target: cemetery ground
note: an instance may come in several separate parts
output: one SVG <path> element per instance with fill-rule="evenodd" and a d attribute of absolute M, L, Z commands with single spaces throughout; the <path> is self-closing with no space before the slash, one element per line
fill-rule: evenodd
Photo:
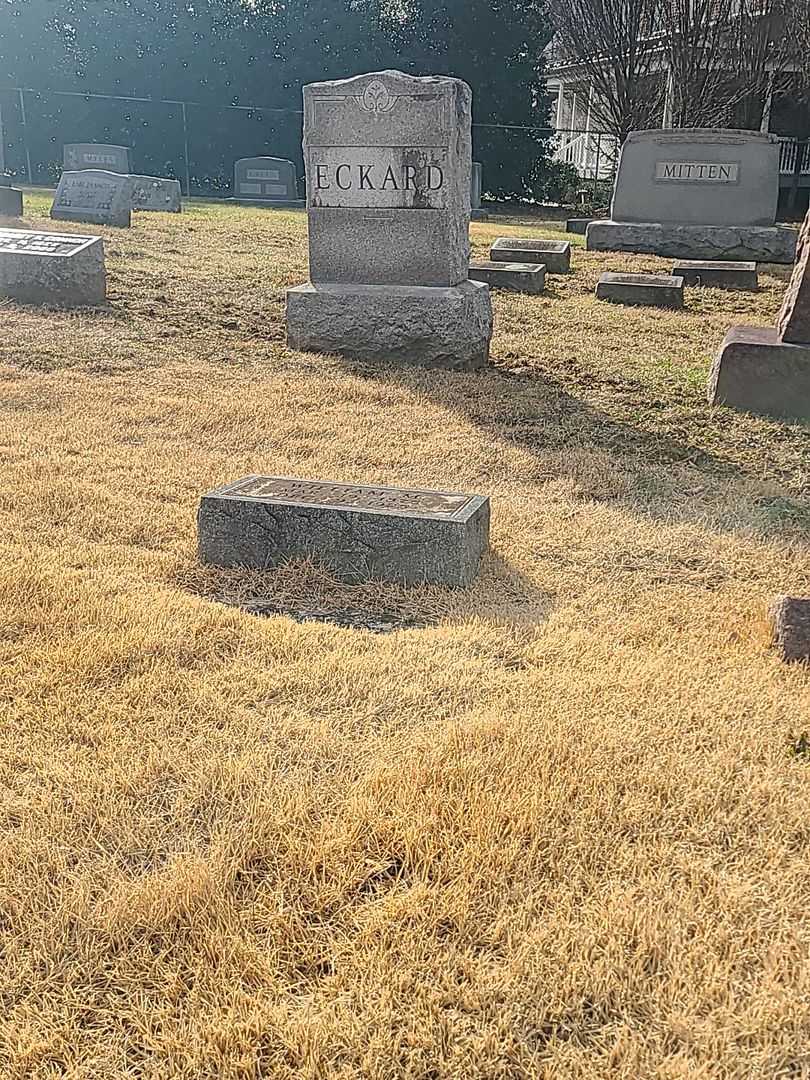
<path fill-rule="evenodd" d="M 731 323 L 773 324 L 789 271 L 763 271 L 758 294 L 689 289 L 684 312 L 610 306 L 592 297 L 601 271 L 668 271 L 665 259 L 573 252 L 574 274 L 549 278 L 543 296 L 496 294 L 492 370 L 471 374 L 375 367 L 286 350 L 283 289 L 307 279 L 306 215 L 190 201 L 181 216 L 136 214 L 131 231 L 47 222 L 47 194 L 27 195 L 25 226 L 105 235 L 110 306 L 71 313 L 0 303 L 0 550 L 0 944 L 0 1075 L 22 1078 L 473 1077 L 800 1077 L 810 1068 L 809 889 L 810 671 L 782 663 L 768 647 L 766 604 L 774 593 L 810 594 L 810 429 L 709 408 L 704 387 L 711 358 Z M 298 566 L 267 575 L 201 568 L 195 556 L 195 511 L 201 493 L 250 472 L 491 494 L 493 554 L 470 591 L 334 586 L 316 567 Z M 510 218 L 472 224 L 475 258 L 499 235 L 559 236 L 560 225 Z"/>

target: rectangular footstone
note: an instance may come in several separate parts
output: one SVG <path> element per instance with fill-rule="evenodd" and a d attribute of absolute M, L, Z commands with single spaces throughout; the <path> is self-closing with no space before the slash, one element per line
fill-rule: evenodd
<path fill-rule="evenodd" d="M 22 191 L 9 186 L 5 186 L 0 183 L 0 217 L 21 217 L 23 212 L 23 195 Z"/>
<path fill-rule="evenodd" d="M 476 578 L 489 540 L 490 505 L 487 497 L 466 494 L 320 482 L 293 478 L 250 475 L 204 495 L 198 511 L 199 556 L 205 564 L 266 570 L 296 559 L 311 559 L 340 579 L 354 584 L 376 579 L 406 585 L 429 584 L 467 586 Z"/>
<path fill-rule="evenodd" d="M 722 261 L 680 260 L 673 266 L 672 275 L 683 277 L 685 285 L 745 290 L 756 290 L 758 286 L 757 266 L 755 262 L 735 261 Z"/>
<path fill-rule="evenodd" d="M 581 218 L 572 218 L 566 220 L 566 232 L 581 235 L 585 235 L 588 226 L 592 221 L 597 219 L 586 217 Z"/>
<path fill-rule="evenodd" d="M 0 229 L 0 294 L 26 303 L 60 306 L 102 305 L 106 298 L 106 277 L 102 237 L 8 229 Z"/>
<path fill-rule="evenodd" d="M 544 264 L 548 274 L 561 274 L 570 272 L 571 244 L 567 241 L 555 241 L 527 238 L 500 237 L 491 246 L 490 257 L 492 261 L 535 263 Z"/>
<path fill-rule="evenodd" d="M 546 267 L 542 264 L 497 262 L 483 260 L 470 262 L 469 276 L 470 280 L 486 283 L 492 288 L 498 288 L 513 291 L 534 294 L 542 293 L 545 286 Z"/>
<path fill-rule="evenodd" d="M 737 260 L 770 263 L 793 264 L 796 252 L 797 234 L 795 229 L 779 226 L 730 226 L 686 225 L 659 223 L 628 223 L 613 221 L 593 221 L 587 226 L 586 247 L 588 251 L 618 251 L 658 255 L 666 258 L 696 260 Z"/>
<path fill-rule="evenodd" d="M 711 404 L 722 405 L 757 414 L 789 419 L 810 419 L 810 345 L 781 342 L 776 329 L 759 327 L 735 326 L 728 333 L 712 366 L 708 384 L 708 399 Z"/>
<path fill-rule="evenodd" d="M 622 274 L 606 272 L 601 275 L 596 290 L 597 299 L 626 304 L 644 305 L 671 308 L 681 308 L 683 304 L 683 291 L 684 283 L 681 277 L 634 274 Z"/>
<path fill-rule="evenodd" d="M 366 361 L 385 361 L 462 370 L 487 366 L 492 328 L 492 309 L 488 285 L 468 280 L 452 287 L 309 284 L 287 290 L 287 341 L 290 348 L 300 351 L 337 354 Z"/>

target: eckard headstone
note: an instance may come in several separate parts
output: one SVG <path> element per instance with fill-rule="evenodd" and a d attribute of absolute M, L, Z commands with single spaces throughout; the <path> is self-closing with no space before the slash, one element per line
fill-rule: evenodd
<path fill-rule="evenodd" d="M 66 171 L 91 170 L 100 170 L 119 173 L 128 174 L 130 170 L 129 163 L 129 147 L 104 144 L 80 143 L 78 144 L 65 144 L 63 151 L 63 166 Z"/>
<path fill-rule="evenodd" d="M 234 197 L 236 201 L 282 207 L 304 206 L 303 200 L 299 200 L 295 165 L 290 160 L 267 156 L 241 158 L 234 163 Z"/>
<path fill-rule="evenodd" d="M 756 413 L 792 419 L 810 419 L 810 212 L 801 229 L 795 268 L 775 328 L 735 326 L 728 333 L 715 360 L 709 377 L 708 394 L 709 402 Z"/>
<path fill-rule="evenodd" d="M 737 129 L 663 129 L 631 132 L 621 148 L 610 220 L 590 222 L 586 233 L 588 250 L 632 251 L 676 258 L 756 261 L 790 263 L 795 256 L 796 230 L 775 226 L 779 189 L 780 143 L 776 135 Z"/>
<path fill-rule="evenodd" d="M 471 91 L 465 82 L 450 77 L 415 77 L 391 70 L 304 87 L 304 154 L 306 169 L 311 283 L 287 292 L 288 343 L 294 349 L 337 353 L 361 359 L 388 359 L 406 363 L 466 368 L 487 364 L 493 318 L 488 285 L 468 280 L 471 173 Z"/>
<path fill-rule="evenodd" d="M 134 182 L 131 176 L 99 170 L 84 170 L 72 172 L 63 172 L 60 178 L 50 215 L 53 219 L 86 222 L 97 224 L 127 227 L 131 224 L 132 197 Z"/>

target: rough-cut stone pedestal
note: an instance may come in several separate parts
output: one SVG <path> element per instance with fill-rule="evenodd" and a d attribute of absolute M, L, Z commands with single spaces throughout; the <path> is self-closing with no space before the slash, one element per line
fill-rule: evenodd
<path fill-rule="evenodd" d="M 99 237 L 0 228 L 0 296 L 10 297 L 24 303 L 64 306 L 102 305 L 106 298 L 106 281 L 103 240 Z"/>
<path fill-rule="evenodd" d="M 21 217 L 23 212 L 23 194 L 20 190 L 0 184 L 0 217 Z"/>
<path fill-rule="evenodd" d="M 363 360 L 387 361 L 457 369 L 473 369 L 487 365 L 492 327 L 492 309 L 488 286 L 477 282 L 466 281 L 454 287 L 437 288 L 414 286 L 349 285 L 341 284 L 308 284 L 289 290 L 287 294 L 287 339 L 290 347 L 302 351 L 340 354 Z"/>
<path fill-rule="evenodd" d="M 428 583 L 455 586 L 469 585 L 478 574 L 481 559 L 488 546 L 490 511 L 488 498 L 456 493 L 338 484 L 279 477 L 249 476 L 204 495 L 198 511 L 198 542 L 201 561 L 214 565 L 265 570 L 295 559 L 312 559 L 342 580 L 354 583 L 378 579 L 408 585 Z"/>
<path fill-rule="evenodd" d="M 796 344 L 780 341 L 776 329 L 735 325 L 728 333 L 713 364 L 708 383 L 708 398 L 711 404 L 728 406 L 753 413 L 791 419 L 810 419 L 810 344 Z"/>
<path fill-rule="evenodd" d="M 797 231 L 789 227 L 688 225 L 655 223 L 628 223 L 613 221 L 593 221 L 587 226 L 586 245 L 588 251 L 621 251 L 657 255 L 668 258 L 696 260 L 736 260 L 785 264 L 793 264 L 796 252 Z"/>

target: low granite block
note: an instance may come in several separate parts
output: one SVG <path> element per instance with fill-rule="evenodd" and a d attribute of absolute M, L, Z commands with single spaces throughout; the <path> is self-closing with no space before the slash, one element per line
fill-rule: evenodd
<path fill-rule="evenodd" d="M 600 276 L 596 291 L 597 299 L 632 305 L 644 305 L 671 308 L 683 308 L 683 279 L 679 277 L 638 274 L 626 274 L 605 272 Z"/>
<path fill-rule="evenodd" d="M 683 278 L 685 285 L 744 290 L 756 290 L 758 286 L 757 266 L 755 262 L 733 261 L 720 261 L 680 260 L 673 265 L 672 274 Z"/>
<path fill-rule="evenodd" d="M 483 260 L 470 262 L 469 280 L 486 283 L 491 288 L 498 288 L 513 291 L 534 294 L 542 293 L 545 286 L 546 267 L 542 264 L 522 263 L 509 263 Z"/>
<path fill-rule="evenodd" d="M 503 237 L 497 239 L 491 247 L 490 258 L 494 261 L 533 263 L 544 264 L 548 274 L 561 274 L 570 272 L 571 244 L 566 241 L 549 241 L 540 239 Z"/>
<path fill-rule="evenodd" d="M 23 213 L 23 192 L 17 189 L 0 184 L 0 217 L 21 217 Z"/>
<path fill-rule="evenodd" d="M 722 405 L 757 414 L 789 419 L 810 419 L 810 344 L 797 344 L 780 341 L 777 331 L 771 328 L 735 326 L 728 333 L 713 364 L 708 381 L 708 399 L 711 404 Z"/>
<path fill-rule="evenodd" d="M 331 284 L 307 284 L 287 291 L 287 341 L 290 348 L 302 351 L 339 354 L 355 359 L 458 369 L 480 368 L 488 363 L 492 324 L 492 306 L 487 284 L 467 280 L 456 286 L 444 287 Z"/>
<path fill-rule="evenodd" d="M 773 630 L 774 644 L 786 662 L 810 661 L 810 599 L 781 595 L 775 597 L 769 612 Z"/>
<path fill-rule="evenodd" d="M 592 221 L 599 219 L 587 218 L 572 218 L 566 220 L 566 232 L 581 235 L 585 235 L 588 226 Z"/>
<path fill-rule="evenodd" d="M 377 580 L 407 585 L 429 584 L 467 586 L 476 578 L 482 558 L 488 547 L 490 510 L 488 498 L 465 494 L 330 483 L 289 478 L 252 475 L 203 495 L 198 512 L 199 558 L 207 564 L 265 570 L 295 559 L 311 559 L 341 580 L 353 583 Z"/>
<path fill-rule="evenodd" d="M 99 237 L 0 228 L 0 294 L 26 303 L 71 307 L 103 304 L 106 299 L 106 279 L 103 240 Z"/>
<path fill-rule="evenodd" d="M 590 222 L 586 232 L 586 248 L 590 251 L 620 251 L 656 255 L 676 259 L 699 260 L 738 260 L 770 263 L 793 264 L 796 252 L 797 234 L 795 229 L 778 226 L 721 226 L 648 223 L 627 223 L 606 220 Z"/>

